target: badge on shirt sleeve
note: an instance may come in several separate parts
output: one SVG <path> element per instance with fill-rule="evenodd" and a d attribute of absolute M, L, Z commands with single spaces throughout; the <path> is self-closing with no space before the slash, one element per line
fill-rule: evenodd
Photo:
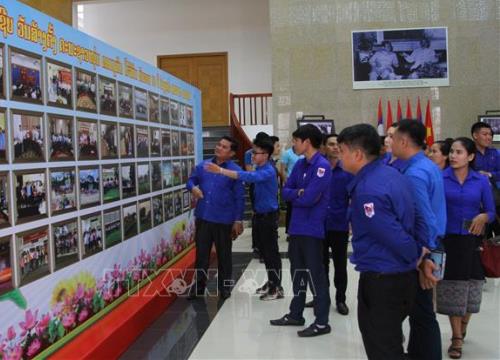
<path fill-rule="evenodd" d="M 372 218 L 375 214 L 374 203 L 366 203 L 364 204 L 363 205 L 365 214 L 368 218 Z"/>
<path fill-rule="evenodd" d="M 320 167 L 320 168 L 317 169 L 317 175 L 320 179 L 321 178 L 323 177 L 325 173 L 325 169 Z"/>

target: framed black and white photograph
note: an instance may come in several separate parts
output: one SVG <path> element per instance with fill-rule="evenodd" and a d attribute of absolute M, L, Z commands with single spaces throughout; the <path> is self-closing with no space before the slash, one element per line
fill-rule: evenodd
<path fill-rule="evenodd" d="M 48 137 L 49 141 L 49 161 L 70 161 L 75 159 L 74 152 L 74 138 L 73 140 L 74 133 L 73 118 L 60 115 L 48 115 L 49 131 Z"/>
<path fill-rule="evenodd" d="M 71 211 L 76 209 L 76 201 L 75 168 L 53 168 L 49 171 L 50 177 L 50 202 L 51 214 L 53 215 L 64 212 Z"/>
<path fill-rule="evenodd" d="M 186 134 L 187 148 L 187 154 L 191 156 L 195 155 L 194 135 L 194 134 L 190 132 Z"/>
<path fill-rule="evenodd" d="M 182 167 L 180 159 L 175 161 L 172 161 L 172 178 L 173 186 L 176 186 L 181 185 L 182 179 Z"/>
<path fill-rule="evenodd" d="M 136 196 L 136 182 L 135 163 L 129 163 L 120 165 L 121 173 L 121 179 L 122 199 L 130 197 Z"/>
<path fill-rule="evenodd" d="M 0 44 L 0 98 L 4 99 L 5 97 L 5 75 L 4 46 Z"/>
<path fill-rule="evenodd" d="M 55 263 L 55 269 L 57 270 L 72 264 L 79 260 L 79 242 L 77 218 L 68 221 L 57 223 L 52 225 L 52 234 Z"/>
<path fill-rule="evenodd" d="M 173 192 L 163 193 L 163 205 L 164 217 L 164 221 L 166 221 L 170 220 L 175 217 L 175 212 L 173 202 Z"/>
<path fill-rule="evenodd" d="M 19 270 L 19 276 L 21 285 L 25 285 L 44 276 L 49 274 L 50 270 L 49 265 L 49 231 L 47 226 L 23 232 L 15 235 L 15 239 L 18 251 L 17 253 Z"/>
<path fill-rule="evenodd" d="M 192 128 L 194 127 L 193 114 L 193 108 L 190 106 L 186 106 L 186 119 L 187 127 Z"/>
<path fill-rule="evenodd" d="M 170 100 L 169 102 L 170 106 L 169 108 L 170 112 L 170 122 L 172 126 L 178 126 L 180 125 L 179 118 L 179 103 L 171 99 Z"/>
<path fill-rule="evenodd" d="M 164 160 L 163 162 L 162 160 L 162 173 L 163 189 L 166 189 L 173 186 L 173 185 L 172 162 L 168 160 Z"/>
<path fill-rule="evenodd" d="M 139 195 L 145 194 L 150 192 L 151 191 L 150 182 L 150 166 L 149 162 L 144 162 L 146 163 L 138 163 L 137 166 L 137 177 L 138 189 Z"/>
<path fill-rule="evenodd" d="M 189 154 L 187 138 L 187 133 L 182 131 L 181 133 L 180 131 L 180 155 L 182 156 L 186 156 Z"/>
<path fill-rule="evenodd" d="M 101 213 L 95 213 L 81 218 L 81 237 L 83 244 L 82 251 L 82 259 L 87 257 L 95 254 L 103 250 L 103 241 L 102 222 Z"/>
<path fill-rule="evenodd" d="M 153 157 L 157 157 L 161 156 L 161 129 L 152 127 L 150 129 L 150 156 Z"/>
<path fill-rule="evenodd" d="M 62 107 L 73 109 L 73 80 L 72 69 L 70 65 L 47 59 L 47 105 Z"/>
<path fill-rule="evenodd" d="M 12 114 L 13 139 L 14 155 L 14 162 L 41 162 L 45 161 L 45 154 L 44 141 L 45 135 L 43 123 L 43 114 L 40 113 L 24 112 L 19 111 Z"/>
<path fill-rule="evenodd" d="M 11 82 L 11 99 L 14 100 L 32 102 L 41 104 L 43 100 L 42 85 L 42 71 L 41 64 L 42 60 L 41 56 L 26 52 L 18 49 L 10 48 Z"/>
<path fill-rule="evenodd" d="M 5 109 L 0 109 L 0 163 L 4 163 L 8 162 L 8 150 L 7 141 L 8 137 L 7 122 L 7 117 Z"/>
<path fill-rule="evenodd" d="M 148 101 L 147 92 L 144 90 L 138 88 L 134 88 L 134 92 L 135 112 L 135 118 L 138 120 L 142 120 L 147 121 L 148 119 Z"/>
<path fill-rule="evenodd" d="M 188 161 L 187 159 L 183 159 L 181 163 L 181 183 L 186 183 L 188 179 L 189 175 Z"/>
<path fill-rule="evenodd" d="M 78 152 L 78 156 L 79 160 L 98 160 L 98 149 L 97 145 L 98 133 L 97 123 L 95 120 L 83 119 L 77 119 L 77 134 Z"/>
<path fill-rule="evenodd" d="M 120 124 L 120 158 L 131 158 L 135 157 L 135 150 L 134 143 L 135 139 L 134 134 L 134 126 L 127 124 Z"/>
<path fill-rule="evenodd" d="M 132 86 L 124 83 L 118 82 L 118 116 L 122 117 L 131 118 L 133 117 L 133 90 Z"/>
<path fill-rule="evenodd" d="M 161 154 L 164 157 L 168 157 L 172 156 L 171 149 L 171 131 L 168 129 L 162 129 L 161 132 L 162 141 Z"/>
<path fill-rule="evenodd" d="M 87 71 L 80 69 L 76 69 L 76 109 L 78 110 L 96 113 L 97 109 L 97 100 L 96 93 L 97 89 L 96 80 L 96 75 Z"/>
<path fill-rule="evenodd" d="M 39 170 L 14 171 L 15 187 L 16 211 L 16 223 L 22 223 L 42 218 L 47 216 L 47 186 L 46 177 L 44 169 Z"/>
<path fill-rule="evenodd" d="M 161 123 L 165 124 L 170 125 L 169 99 L 161 96 L 160 101 L 160 117 Z"/>
<path fill-rule="evenodd" d="M 117 124 L 113 122 L 100 121 L 100 153 L 101 159 L 113 159 L 118 157 L 118 133 Z"/>
<path fill-rule="evenodd" d="M 122 210 L 123 208 L 123 225 L 124 239 L 128 239 L 138 234 L 138 229 L 137 206 L 136 201 L 128 204 L 123 205 Z"/>
<path fill-rule="evenodd" d="M 100 174 L 98 166 L 90 166 L 86 167 L 81 167 L 78 169 L 79 187 L 79 201 L 80 209 L 94 206 L 99 205 L 101 201 L 100 180 Z M 119 196 L 119 189 L 117 192 Z"/>
<path fill-rule="evenodd" d="M 178 131 L 172 130 L 171 135 L 171 147 L 172 155 L 173 157 L 180 156 L 180 134 Z"/>
<path fill-rule="evenodd" d="M 179 106 L 179 122 L 180 126 L 185 127 L 187 127 L 186 107 L 186 105 L 182 103 L 180 103 Z"/>
<path fill-rule="evenodd" d="M 373 89 L 419 87 L 449 86 L 448 43 L 447 27 L 429 27 L 425 28 L 391 29 L 352 31 L 353 79 L 353 89 Z"/>
<path fill-rule="evenodd" d="M 183 190 L 178 190 L 173 193 L 174 199 L 173 198 L 174 206 L 175 216 L 178 216 L 182 214 L 183 210 Z"/>
<path fill-rule="evenodd" d="M 330 134 L 335 132 L 335 125 L 334 120 L 330 120 L 326 119 L 322 120 L 309 120 L 303 119 L 305 120 L 297 120 L 297 127 L 300 127 L 304 125 L 310 124 L 315 126 L 320 130 L 322 134 Z"/>
<path fill-rule="evenodd" d="M 11 236 L 0 238 L 0 296 L 10 291 L 14 288 L 13 273 L 14 275 L 13 268 L 12 255 Z"/>
<path fill-rule="evenodd" d="M 183 212 L 189 211 L 191 207 L 191 201 L 190 192 L 186 190 L 184 190 L 182 194 L 183 200 Z"/>
<path fill-rule="evenodd" d="M 149 92 L 148 94 L 149 116 L 149 121 L 152 122 L 160 122 L 159 98 L 159 95 L 151 92 Z"/>
<path fill-rule="evenodd" d="M 118 207 L 104 211 L 103 215 L 104 233 L 105 245 L 105 249 L 107 249 L 122 242 L 122 232 L 121 217 L 122 219 L 121 209 Z"/>
<path fill-rule="evenodd" d="M 160 195 L 156 196 L 151 199 L 152 205 L 152 213 L 153 227 L 155 227 L 163 223 L 163 204 L 162 197 L 163 196 Z"/>
<path fill-rule="evenodd" d="M 105 203 L 115 201 L 120 199 L 120 187 L 119 164 L 113 165 L 102 165 L 102 175 L 103 197 L 103 202 Z"/>
<path fill-rule="evenodd" d="M 8 172 L 0 172 L 0 228 L 8 227 L 11 226 L 10 215 L 9 211 L 10 195 L 9 176 Z"/>
<path fill-rule="evenodd" d="M 193 158 L 189 158 L 187 161 L 187 165 L 188 177 L 189 178 L 194 170 L 195 164 L 194 160 Z"/>
<path fill-rule="evenodd" d="M 151 172 L 152 192 L 162 190 L 162 176 L 161 161 L 152 161 L 151 164 Z"/>
<path fill-rule="evenodd" d="M 492 129 L 493 133 L 493 141 L 496 142 L 500 142 L 500 114 L 496 114 L 498 115 L 479 115 L 478 117 L 478 121 L 484 122 L 490 125 Z"/>
<path fill-rule="evenodd" d="M 117 100 L 116 81 L 112 79 L 100 76 L 99 77 L 99 105 L 100 113 L 105 115 L 116 116 L 117 112 Z"/>
<path fill-rule="evenodd" d="M 152 228 L 152 217 L 151 200 L 149 199 L 147 200 L 139 201 L 138 206 L 139 210 L 139 225 L 140 233 L 144 232 Z"/>
<path fill-rule="evenodd" d="M 136 126 L 136 136 L 137 152 L 137 156 L 138 158 L 145 157 L 149 157 L 149 132 L 148 127 L 138 126 Z"/>

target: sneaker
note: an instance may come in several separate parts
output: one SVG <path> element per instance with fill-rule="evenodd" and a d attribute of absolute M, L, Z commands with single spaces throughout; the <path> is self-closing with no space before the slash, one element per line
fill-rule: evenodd
<path fill-rule="evenodd" d="M 307 328 L 303 330 L 297 332 L 298 336 L 301 337 L 312 337 L 327 334 L 331 332 L 331 328 L 328 324 L 323 327 L 319 327 L 314 323 Z"/>
<path fill-rule="evenodd" d="M 282 288 L 279 287 L 272 290 L 270 289 L 267 293 L 260 296 L 260 300 L 266 301 L 271 300 L 281 299 L 284 297 Z"/>
<path fill-rule="evenodd" d="M 269 282 L 267 281 L 264 285 L 259 288 L 256 289 L 256 294 L 263 295 L 263 294 L 267 294 L 269 290 Z"/>
<path fill-rule="evenodd" d="M 305 321 L 304 317 L 299 320 L 297 320 L 292 318 L 288 315 L 284 315 L 283 317 L 275 320 L 270 320 L 270 324 L 276 326 L 303 326 L 305 322 Z"/>

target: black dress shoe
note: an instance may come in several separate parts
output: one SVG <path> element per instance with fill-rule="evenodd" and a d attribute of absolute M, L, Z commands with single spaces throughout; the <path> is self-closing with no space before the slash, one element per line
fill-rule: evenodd
<path fill-rule="evenodd" d="M 289 316 L 290 315 L 286 315 L 281 318 L 274 320 L 270 320 L 270 324 L 276 326 L 303 326 L 305 322 L 305 319 L 303 318 L 299 320 L 294 319 Z"/>
<path fill-rule="evenodd" d="M 310 301 L 305 303 L 304 307 L 309 308 L 313 308 L 314 306 L 314 300 L 312 300 Z"/>
<path fill-rule="evenodd" d="M 344 302 L 340 302 L 336 304 L 337 312 L 342 315 L 348 315 L 349 311 L 349 309 L 345 303 Z"/>
<path fill-rule="evenodd" d="M 323 327 L 319 327 L 315 324 L 313 323 L 307 328 L 303 330 L 297 332 L 298 336 L 301 337 L 312 337 L 327 334 L 331 332 L 331 328 L 328 324 Z"/>

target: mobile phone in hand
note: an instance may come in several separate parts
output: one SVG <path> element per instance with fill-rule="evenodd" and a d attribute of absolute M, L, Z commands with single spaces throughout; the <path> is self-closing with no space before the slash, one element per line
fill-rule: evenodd
<path fill-rule="evenodd" d="M 442 280 L 444 276 L 445 267 L 446 259 L 446 253 L 442 251 L 438 250 L 432 250 L 430 254 L 430 259 L 437 267 L 438 268 L 433 271 L 433 275 L 439 280 Z"/>

